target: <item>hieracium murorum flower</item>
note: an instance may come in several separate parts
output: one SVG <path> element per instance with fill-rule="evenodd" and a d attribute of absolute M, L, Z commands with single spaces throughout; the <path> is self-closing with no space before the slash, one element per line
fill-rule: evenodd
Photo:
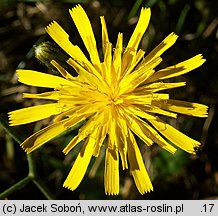
<path fill-rule="evenodd" d="M 146 56 L 144 51 L 138 48 L 141 40 L 149 23 L 151 13 L 149 8 L 142 8 L 137 25 L 125 49 L 123 45 L 123 34 L 119 32 L 115 46 L 109 41 L 105 19 L 101 15 L 103 59 L 100 59 L 92 27 L 87 15 L 81 6 L 78 5 L 69 11 L 88 52 L 90 57 L 85 56 L 79 47 L 71 43 L 68 35 L 57 22 L 53 22 L 45 29 L 51 37 L 70 57 L 67 62 L 79 75 L 73 76 L 55 60 L 50 61 L 52 65 L 59 71 L 62 77 L 43 73 L 31 70 L 17 70 L 18 78 L 21 83 L 32 86 L 51 88 L 48 92 L 37 94 L 24 93 L 24 98 L 48 99 L 55 102 L 21 109 L 9 113 L 10 122 L 11 126 L 24 124 L 55 116 L 52 124 L 38 131 L 24 141 L 21 145 L 26 152 L 30 153 L 53 138 L 84 120 L 86 121 L 77 134 L 62 151 L 67 154 L 79 143 L 83 141 L 82 148 L 63 186 L 72 190 L 77 188 L 84 176 L 92 156 L 98 157 L 101 147 L 105 145 L 105 161 L 104 184 L 106 194 L 113 195 L 119 193 L 119 162 L 123 169 L 129 169 L 134 179 L 136 185 L 141 195 L 154 189 L 147 172 L 136 139 L 137 135 L 148 147 L 155 143 L 170 153 L 174 154 L 178 147 L 191 154 L 195 154 L 195 148 L 199 146 L 199 142 L 185 135 L 158 117 L 160 115 L 176 118 L 178 113 L 192 116 L 207 117 L 207 106 L 201 104 L 169 99 L 169 94 L 159 91 L 185 86 L 186 82 L 179 82 L 171 83 L 164 80 L 182 75 L 202 65 L 205 61 L 200 54 L 177 64 L 160 70 L 155 70 L 156 66 L 160 64 L 162 60 L 161 55 L 174 44 L 178 36 L 174 33 L 169 34 L 161 43 Z"/>

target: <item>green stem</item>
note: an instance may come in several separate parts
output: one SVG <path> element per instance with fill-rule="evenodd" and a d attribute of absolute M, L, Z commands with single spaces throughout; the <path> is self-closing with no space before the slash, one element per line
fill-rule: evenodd
<path fill-rule="evenodd" d="M 9 188 L 0 194 L 0 199 L 4 199 L 5 198 L 9 195 L 18 190 L 22 188 L 32 180 L 33 179 L 29 176 L 28 176 L 24 178 Z"/>
<path fill-rule="evenodd" d="M 37 175 L 32 154 L 27 154 L 27 158 L 29 171 L 28 176 L 18 182 L 0 194 L 0 199 L 4 199 L 5 198 L 9 195 L 17 190 L 21 189 L 23 187 L 28 183 L 31 181 L 33 182 L 44 195 L 47 199 L 54 199 L 50 192 L 48 190 L 38 178 L 36 177 Z M 0 116 L 0 123 L 5 130 L 16 142 L 20 144 L 22 143 L 21 139 L 17 136 L 13 130 L 9 127 L 7 122 Z"/>
<path fill-rule="evenodd" d="M 52 200 L 50 199 L 54 199 L 53 195 L 49 192 L 45 185 L 41 182 L 39 178 L 35 177 L 37 176 L 37 173 L 35 168 L 34 161 L 32 155 L 33 154 L 27 154 L 27 158 L 29 167 L 29 172 L 28 176 L 31 177 L 33 182 L 44 195 L 47 199 Z"/>
<path fill-rule="evenodd" d="M 129 20 L 131 18 L 135 16 L 138 10 L 143 2 L 143 0 L 136 0 L 129 14 L 127 19 Z"/>
<path fill-rule="evenodd" d="M 34 162 L 32 155 L 33 154 L 27 154 L 28 168 L 29 166 L 29 172 L 28 176 L 32 177 L 34 179 L 36 175 L 36 172 Z"/>
<path fill-rule="evenodd" d="M 184 26 L 185 20 L 187 16 L 188 12 L 190 9 L 190 5 L 188 5 L 186 4 L 183 9 L 179 17 L 175 30 L 175 31 L 178 35 L 181 31 L 183 26 Z"/>
<path fill-rule="evenodd" d="M 54 200 L 55 199 L 53 195 L 50 193 L 46 187 L 47 186 L 43 186 L 45 185 L 37 178 L 38 179 L 33 179 L 33 182 L 44 195 L 48 200 Z"/>

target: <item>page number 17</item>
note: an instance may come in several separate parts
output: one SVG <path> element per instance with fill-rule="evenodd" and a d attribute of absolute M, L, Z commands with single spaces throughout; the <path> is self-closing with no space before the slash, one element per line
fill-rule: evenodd
<path fill-rule="evenodd" d="M 203 207 L 203 211 L 200 212 L 212 212 L 214 205 L 215 204 L 204 204 Z"/>

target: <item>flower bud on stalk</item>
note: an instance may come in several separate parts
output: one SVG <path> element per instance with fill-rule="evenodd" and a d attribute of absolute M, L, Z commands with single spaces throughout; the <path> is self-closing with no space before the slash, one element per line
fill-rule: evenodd
<path fill-rule="evenodd" d="M 35 45 L 34 47 L 35 53 L 35 57 L 44 65 L 48 68 L 56 71 L 56 69 L 51 63 L 52 60 L 54 60 L 58 63 L 69 72 L 73 75 L 76 75 L 75 71 L 72 70 L 72 66 L 71 68 L 66 62 L 70 57 L 60 48 L 53 43 L 49 42 L 43 42 L 38 45 Z"/>

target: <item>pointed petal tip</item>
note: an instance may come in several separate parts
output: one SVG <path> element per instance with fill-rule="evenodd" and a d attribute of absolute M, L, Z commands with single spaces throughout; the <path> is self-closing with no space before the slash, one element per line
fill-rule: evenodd
<path fill-rule="evenodd" d="M 172 32 L 169 36 L 169 38 L 172 42 L 174 44 L 176 40 L 177 40 L 179 36 L 174 32 Z"/>
<path fill-rule="evenodd" d="M 144 188 L 144 189 L 139 191 L 140 194 L 143 195 L 146 193 L 154 192 L 153 191 L 153 186 L 151 185 L 150 184 L 148 188 Z"/>
<path fill-rule="evenodd" d="M 22 69 L 17 69 L 16 72 L 18 79 L 19 82 L 20 80 L 20 76 L 27 71 Z"/>
<path fill-rule="evenodd" d="M 10 120 L 9 122 L 9 126 L 14 127 L 12 126 L 16 126 L 18 125 L 14 123 L 13 120 Z"/>
<path fill-rule="evenodd" d="M 206 60 L 203 56 L 202 54 L 197 55 L 199 56 L 199 61 L 200 59 L 202 63 L 200 64 L 203 64 Z"/>
<path fill-rule="evenodd" d="M 8 113 L 9 125 L 10 126 L 16 126 L 20 125 L 18 122 L 17 123 L 13 116 L 13 112 L 15 111 L 10 111 L 12 112 Z"/>
<path fill-rule="evenodd" d="M 20 145 L 21 147 L 24 151 L 25 152 L 28 154 L 29 154 L 34 150 L 31 150 L 27 147 L 24 146 L 22 142 Z"/>
<path fill-rule="evenodd" d="M 63 185 L 63 187 L 67 189 L 72 191 L 76 189 L 71 187 L 67 184 L 69 183 L 66 183 L 66 180 Z"/>
<path fill-rule="evenodd" d="M 179 36 L 174 32 L 173 32 L 169 35 L 177 37 Z"/>
<path fill-rule="evenodd" d="M 72 186 L 71 188 L 72 185 L 70 185 L 69 178 L 66 178 L 66 179 L 63 184 L 63 187 L 68 189 L 71 190 L 72 190 Z"/>
<path fill-rule="evenodd" d="M 108 196 L 114 196 L 119 195 L 119 190 L 115 190 L 117 191 L 105 191 L 105 194 Z"/>
<path fill-rule="evenodd" d="M 63 155 L 67 155 L 68 152 L 64 149 L 61 151 L 65 154 Z"/>
<path fill-rule="evenodd" d="M 83 11 L 83 7 L 79 4 L 77 4 L 77 5 L 70 9 L 69 10 L 70 13 L 74 12 L 79 9 L 82 9 Z"/>
<path fill-rule="evenodd" d="M 59 24 L 55 21 L 53 21 L 49 24 L 47 24 L 49 25 L 45 27 L 45 30 L 48 34 L 48 32 L 54 25 L 58 25 Z"/>
<path fill-rule="evenodd" d="M 63 186 L 65 188 L 69 190 L 73 191 L 79 186 L 74 184 L 73 183 L 73 179 L 71 182 L 70 179 L 67 178 L 64 183 Z"/>
<path fill-rule="evenodd" d="M 141 10 L 141 14 L 142 12 L 146 13 L 150 13 L 151 15 L 151 8 L 149 7 L 142 7 Z"/>
<path fill-rule="evenodd" d="M 196 55 L 196 57 L 198 57 L 205 60 L 207 59 L 204 59 L 203 54 L 199 53 L 201 54 Z"/>
<path fill-rule="evenodd" d="M 71 148 L 70 149 L 66 147 L 69 147 L 67 146 L 61 151 L 65 154 L 63 155 L 66 155 L 70 152 Z"/>

